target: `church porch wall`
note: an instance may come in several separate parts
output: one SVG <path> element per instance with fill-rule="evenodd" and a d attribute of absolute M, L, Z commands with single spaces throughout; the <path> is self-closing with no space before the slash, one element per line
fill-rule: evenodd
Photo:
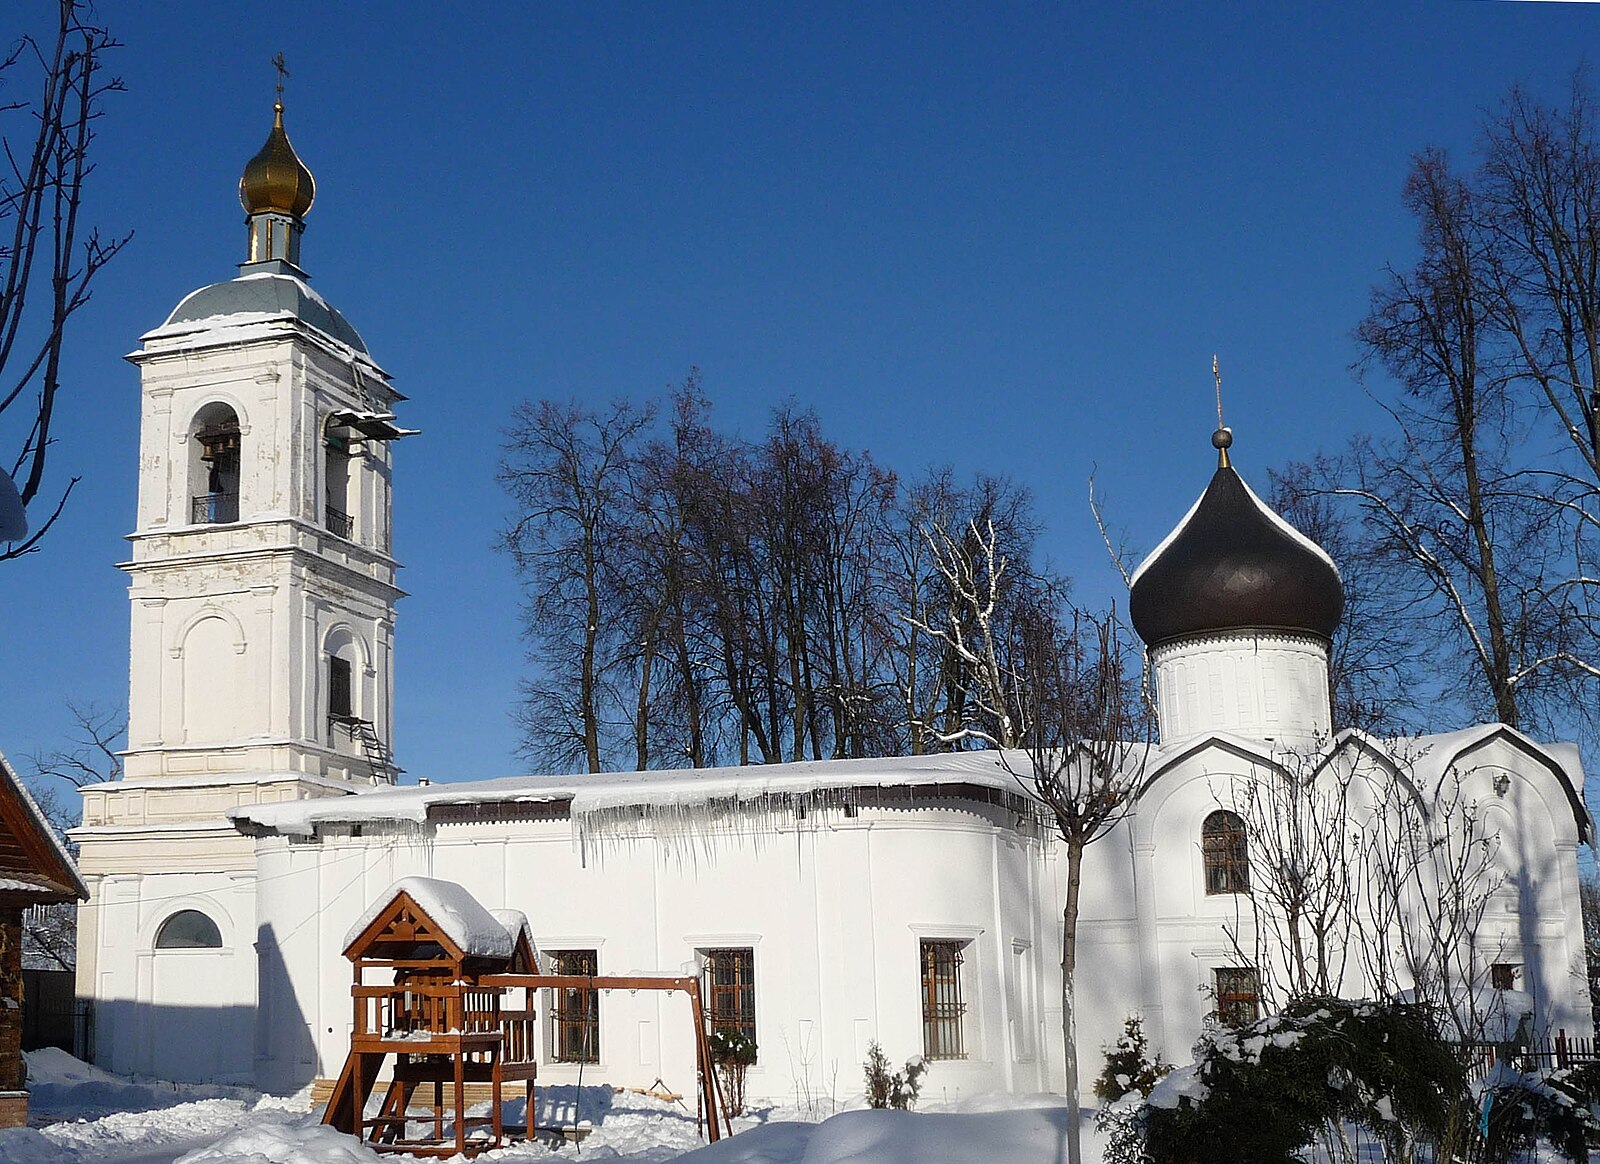
<path fill-rule="evenodd" d="M 248 1055 L 238 1052 L 241 1045 L 248 1047 L 250 1019 L 255 1003 L 253 928 L 255 876 L 252 869 L 233 873 L 116 874 L 90 878 L 91 908 L 99 924 L 79 944 L 94 943 L 78 970 L 78 993 L 95 997 L 95 1063 L 113 1072 L 192 1081 L 248 1081 Z M 216 923 L 224 945 L 219 949 L 157 950 L 154 943 L 163 921 L 186 907 L 198 910 Z"/>

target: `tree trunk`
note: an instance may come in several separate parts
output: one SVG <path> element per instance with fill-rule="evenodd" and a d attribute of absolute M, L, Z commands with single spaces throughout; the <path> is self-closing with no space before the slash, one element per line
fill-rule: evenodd
<path fill-rule="evenodd" d="M 586 757 L 589 773 L 601 772 L 598 719 L 597 643 L 601 611 L 594 543 L 595 535 L 591 528 L 585 531 L 584 564 L 584 580 L 586 595 L 586 621 L 581 650 L 580 703 Z"/>
<path fill-rule="evenodd" d="M 1068 1164 L 1081 1164 L 1079 1080 L 1079 1070 L 1076 1040 L 1075 991 L 1076 940 L 1083 845 L 1080 840 L 1068 839 L 1066 843 L 1068 870 L 1065 904 L 1063 910 L 1062 967 L 1063 1032 L 1065 1063 L 1064 1087 L 1068 1104 L 1068 1121 L 1067 1134 Z"/>
<path fill-rule="evenodd" d="M 649 724 L 650 697 L 653 666 L 656 648 L 656 629 L 652 625 L 642 646 L 638 692 L 636 706 L 634 731 L 636 747 L 636 769 L 643 772 L 648 768 L 650 759 Z"/>

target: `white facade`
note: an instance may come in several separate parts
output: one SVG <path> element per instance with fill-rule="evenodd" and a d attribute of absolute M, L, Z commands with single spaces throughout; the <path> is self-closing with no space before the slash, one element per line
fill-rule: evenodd
<path fill-rule="evenodd" d="M 427 875 L 461 883 L 487 906 L 525 910 L 542 951 L 595 950 L 598 973 L 694 972 L 708 950 L 735 947 L 753 953 L 758 1064 L 750 1076 L 751 1095 L 779 1099 L 837 1089 L 852 1093 L 868 1040 L 877 1039 L 893 1060 L 924 1052 L 922 942 L 961 945 L 962 1058 L 933 1061 L 926 1087 L 950 1098 L 997 1090 L 1028 1092 L 1062 1086 L 1060 1043 L 1061 856 L 993 752 L 945 756 L 575 779 L 530 778 L 368 793 L 355 798 L 242 809 L 234 815 L 257 838 L 262 965 L 257 1079 L 278 1091 L 335 1074 L 346 1052 L 351 1009 L 341 943 L 348 926 L 401 875 Z M 1207 891 L 1201 842 L 1202 823 L 1250 781 L 1284 779 L 1303 764 L 1241 737 L 1209 733 L 1152 750 L 1149 787 L 1132 816 L 1085 855 L 1078 980 L 1080 1046 L 1090 1078 L 1128 1013 L 1141 1013 L 1154 1047 L 1181 1061 L 1214 1007 L 1215 972 L 1241 964 L 1227 928 L 1250 934 L 1248 897 Z M 1493 726 L 1391 748 L 1357 735 L 1340 738 L 1331 761 L 1376 781 L 1454 790 L 1487 808 L 1509 878 L 1479 936 L 1480 964 L 1518 967 L 1518 986 L 1535 996 L 1540 1028 L 1584 1035 L 1591 1029 L 1577 898 L 1577 848 L 1587 828 L 1570 749 L 1543 750 L 1508 728 Z M 693 1075 L 685 1006 L 679 999 L 612 992 L 601 1001 L 599 1062 L 584 1064 L 585 1078 L 689 1086 Z M 541 1080 L 570 1083 L 577 1066 L 545 1061 Z"/>

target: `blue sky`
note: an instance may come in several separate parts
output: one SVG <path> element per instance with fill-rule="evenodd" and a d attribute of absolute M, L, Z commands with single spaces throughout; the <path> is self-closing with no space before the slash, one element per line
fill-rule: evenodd
<path fill-rule="evenodd" d="M 401 422 L 424 431 L 397 448 L 395 545 L 407 590 L 398 628 L 397 757 L 413 778 L 465 779 L 518 771 L 508 708 L 524 666 L 511 564 L 490 547 L 507 507 L 493 479 L 501 430 L 518 398 L 644 398 L 699 366 L 722 425 L 757 433 L 773 403 L 792 398 L 817 410 L 828 433 L 907 473 L 934 462 L 1009 473 L 1032 488 L 1049 526 L 1046 548 L 1087 600 L 1110 600 L 1117 588 L 1085 502 L 1091 472 L 1133 545 L 1148 550 L 1184 512 L 1212 471 L 1210 355 L 1220 351 L 1237 467 L 1263 487 L 1267 467 L 1338 445 L 1379 419 L 1352 376 L 1352 329 L 1386 263 L 1410 264 L 1415 233 L 1398 200 L 1411 155 L 1429 143 L 1466 155 L 1482 111 L 1519 80 L 1554 98 L 1600 29 L 1600 5 L 1457 2 L 1301 4 L 500 4 L 456 5 L 101 3 L 124 46 L 113 62 L 129 89 L 109 102 L 91 200 L 95 222 L 138 232 L 77 322 L 53 472 L 84 479 L 43 553 L 0 567 L 0 747 L 15 759 L 60 742 L 68 696 L 112 706 L 127 699 L 126 533 L 133 527 L 138 374 L 119 359 L 191 289 L 232 275 L 245 241 L 236 179 L 270 127 L 274 51 L 289 58 L 286 127 L 319 182 L 302 253 L 315 287 L 344 311 L 409 398 Z M 24 0 L 6 7 L 0 39 L 45 26 L 53 4 Z"/>

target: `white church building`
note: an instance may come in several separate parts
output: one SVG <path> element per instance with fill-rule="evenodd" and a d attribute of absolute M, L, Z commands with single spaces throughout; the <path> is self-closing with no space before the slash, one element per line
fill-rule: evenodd
<path fill-rule="evenodd" d="M 143 385 L 137 519 L 132 538 L 130 720 L 125 776 L 85 789 L 80 865 L 92 899 L 79 913 L 79 993 L 95 1001 L 96 1061 L 112 1071 L 293 1090 L 338 1073 L 351 1033 L 350 970 L 342 955 L 345 933 L 398 878 L 419 875 L 460 883 L 486 907 L 526 913 L 546 971 L 701 974 L 715 1022 L 745 1028 L 759 1045 L 748 1088 L 757 1099 L 857 1094 L 868 1043 L 877 1039 L 893 1062 L 925 1055 L 929 1095 L 1060 1089 L 1062 856 L 1046 820 L 994 752 L 576 777 L 541 776 L 397 787 L 391 758 L 396 564 L 390 553 L 390 478 L 400 396 L 345 318 L 308 286 L 299 243 L 314 184 L 283 133 L 281 105 L 270 137 L 241 180 L 249 247 L 238 277 L 191 292 L 130 356 Z M 1249 1018 L 1259 1004 L 1262 972 L 1229 936 L 1249 913 L 1251 868 L 1239 790 L 1338 769 L 1404 791 L 1425 809 L 1459 797 L 1493 837 L 1501 877 L 1470 955 L 1485 977 L 1531 994 L 1540 1028 L 1591 1034 L 1578 889 L 1578 848 L 1593 838 L 1577 751 L 1494 725 L 1397 743 L 1331 732 L 1327 656 L 1344 598 L 1332 560 L 1259 501 L 1230 465 L 1226 430 L 1216 435 L 1221 462 L 1204 494 L 1133 578 L 1130 613 L 1150 652 L 1161 722 L 1132 812 L 1084 858 L 1077 1022 L 1087 1078 L 1129 1014 L 1140 1013 L 1153 1045 L 1180 1063 L 1210 1014 Z M 670 995 L 619 992 L 545 999 L 540 1079 L 694 1089 L 687 1007 Z"/>

